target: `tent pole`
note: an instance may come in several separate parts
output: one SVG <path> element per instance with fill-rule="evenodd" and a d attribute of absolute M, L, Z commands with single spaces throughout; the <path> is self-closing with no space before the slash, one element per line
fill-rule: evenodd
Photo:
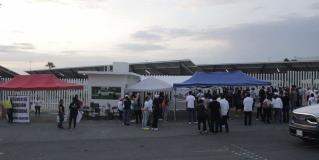
<path fill-rule="evenodd" d="M 176 121 L 177 120 L 176 115 L 176 88 L 174 88 L 174 120 Z"/>

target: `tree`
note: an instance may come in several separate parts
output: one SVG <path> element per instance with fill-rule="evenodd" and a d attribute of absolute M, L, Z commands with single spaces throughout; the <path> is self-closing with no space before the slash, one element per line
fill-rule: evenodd
<path fill-rule="evenodd" d="M 48 62 L 45 66 L 49 68 L 49 70 L 50 70 L 55 67 L 54 63 L 52 62 Z"/>
<path fill-rule="evenodd" d="M 289 62 L 290 61 L 287 57 L 286 59 L 285 57 L 284 62 Z"/>

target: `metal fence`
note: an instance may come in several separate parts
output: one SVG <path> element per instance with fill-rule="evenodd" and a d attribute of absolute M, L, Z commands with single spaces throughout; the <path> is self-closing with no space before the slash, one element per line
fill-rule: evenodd
<path fill-rule="evenodd" d="M 319 71 L 289 71 L 285 73 L 283 73 L 277 72 L 279 73 L 264 74 L 248 73 L 248 75 L 249 75 L 256 78 L 260 80 L 264 80 L 271 81 L 272 85 L 275 87 L 286 87 L 294 85 L 304 88 L 304 89 L 309 88 L 319 88 Z"/>
<path fill-rule="evenodd" d="M 58 107 L 58 103 L 60 99 L 64 99 L 64 104 L 66 107 L 71 103 L 72 99 L 73 96 L 77 94 L 84 104 L 88 104 L 88 90 L 87 79 L 62 79 L 65 81 L 70 83 L 74 83 L 78 84 L 83 85 L 83 90 L 67 90 L 37 91 L 0 91 L 0 101 L 1 101 L 8 98 L 8 96 L 17 95 L 25 95 L 30 97 L 30 101 L 33 102 L 37 100 L 37 97 L 42 103 L 41 110 L 47 112 L 53 112 L 57 111 Z M 10 80 L 11 79 L 1 79 L 2 82 Z"/>
<path fill-rule="evenodd" d="M 70 90 L 48 91 L 0 91 L 0 101 L 5 99 L 11 95 L 26 95 L 30 96 L 30 101 L 34 101 L 38 98 L 43 102 L 42 107 L 42 111 L 50 112 L 57 111 L 57 107 L 59 99 L 64 99 L 65 106 L 69 105 L 71 101 L 73 96 L 77 94 L 84 104 L 88 105 L 89 103 L 88 91 L 89 91 L 87 79 L 62 79 L 65 81 L 70 83 L 74 83 L 78 84 L 83 85 L 83 90 Z M 274 87 L 282 87 L 287 86 L 296 85 L 303 88 L 319 88 L 319 71 L 289 71 L 285 73 L 279 73 L 281 72 L 276 73 L 266 74 L 247 73 L 247 74 L 260 80 L 265 80 L 270 81 Z M 1 78 L 0 81 L 4 82 L 10 80 L 10 79 Z M 163 76 L 165 80 L 168 76 Z M 176 79 L 177 75 L 172 79 Z M 157 78 L 161 77 L 161 76 L 157 76 Z"/>

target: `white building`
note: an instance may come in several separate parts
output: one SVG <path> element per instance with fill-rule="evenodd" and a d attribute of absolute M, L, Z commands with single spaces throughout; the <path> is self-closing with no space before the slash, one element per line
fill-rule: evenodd
<path fill-rule="evenodd" d="M 78 72 L 88 76 L 88 101 L 90 102 L 97 103 L 101 106 L 106 106 L 108 103 L 112 106 L 116 106 L 119 98 L 124 96 L 125 92 L 125 88 L 130 85 L 136 84 L 141 80 L 140 75 L 130 72 L 129 71 L 129 64 L 124 62 L 114 62 L 113 64 L 113 68 L 110 70 L 105 72 L 99 71 L 80 71 Z"/>

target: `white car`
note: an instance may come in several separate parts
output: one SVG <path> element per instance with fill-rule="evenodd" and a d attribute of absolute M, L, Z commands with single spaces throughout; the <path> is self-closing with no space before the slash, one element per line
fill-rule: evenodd
<path fill-rule="evenodd" d="M 315 105 L 309 106 L 299 108 L 294 110 L 293 113 L 291 121 L 289 125 L 289 133 L 292 135 L 300 138 L 307 141 L 312 140 L 319 140 L 319 104 Z"/>

